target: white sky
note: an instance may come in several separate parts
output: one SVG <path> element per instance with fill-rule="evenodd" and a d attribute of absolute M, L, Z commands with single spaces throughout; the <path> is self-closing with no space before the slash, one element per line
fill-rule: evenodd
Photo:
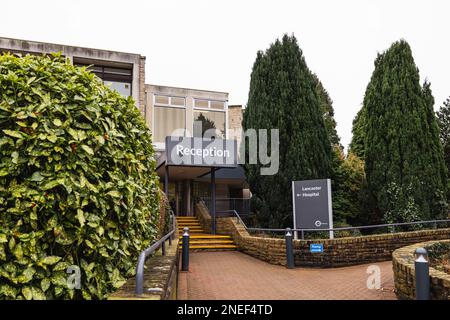
<path fill-rule="evenodd" d="M 246 104 L 251 68 L 258 49 L 267 49 L 271 42 L 285 33 L 295 33 L 310 69 L 318 75 L 334 102 L 338 132 L 345 147 L 350 142 L 352 121 L 362 102 L 366 86 L 373 70 L 373 62 L 377 53 L 387 49 L 391 43 L 401 38 L 406 39 L 410 44 L 423 81 L 427 77 L 431 82 L 437 109 L 450 93 L 450 25 L 449 20 L 450 6 L 448 1 L 388 1 L 337 0 L 333 1 L 247 1 L 243 0 L 203 1 L 93 0 L 58 1 L 44 0 L 34 1 L 2 0 L 0 6 L 0 36 L 137 53 L 147 56 L 146 83 L 223 91 L 230 92 L 230 104 Z"/>

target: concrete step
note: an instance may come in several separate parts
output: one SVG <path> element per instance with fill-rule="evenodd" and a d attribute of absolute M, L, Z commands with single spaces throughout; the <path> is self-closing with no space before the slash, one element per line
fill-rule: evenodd
<path fill-rule="evenodd" d="M 205 240 L 189 241 L 189 246 L 193 246 L 206 245 L 210 246 L 211 245 L 234 245 L 233 240 L 222 240 L 218 239 L 220 240 Z M 179 247 L 181 248 L 184 245 L 180 243 Z"/>
<path fill-rule="evenodd" d="M 191 250 L 200 249 L 221 250 L 226 249 L 230 250 L 230 249 L 234 250 L 238 248 L 237 247 L 236 245 L 190 245 L 189 248 Z M 182 246 L 179 247 L 182 248 Z"/>
<path fill-rule="evenodd" d="M 203 227 L 199 226 L 180 226 L 179 225 L 178 230 L 182 231 L 180 230 L 184 230 L 185 227 L 188 227 L 190 231 L 191 230 L 195 230 L 199 229 L 203 230 Z"/>
<path fill-rule="evenodd" d="M 193 239 L 231 239 L 231 236 L 227 235 L 216 235 L 208 234 L 204 233 L 206 234 L 198 234 L 190 235 L 190 240 Z M 180 236 L 179 239 L 182 240 L 182 236 Z"/>
<path fill-rule="evenodd" d="M 188 222 L 183 221 L 179 221 L 178 224 L 181 225 L 191 225 L 196 224 L 200 225 L 199 221 L 186 221 Z"/>

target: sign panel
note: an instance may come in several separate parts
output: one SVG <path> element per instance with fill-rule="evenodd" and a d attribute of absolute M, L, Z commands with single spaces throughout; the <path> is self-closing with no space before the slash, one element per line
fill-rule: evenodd
<path fill-rule="evenodd" d="M 167 165 L 174 165 L 195 166 L 218 167 L 237 167 L 238 162 L 237 157 L 237 144 L 236 140 L 213 139 L 208 139 L 193 137 L 176 137 L 168 136 L 166 139 L 166 145 Z"/>
<path fill-rule="evenodd" d="M 292 181 L 293 210 L 294 226 L 297 229 L 329 229 L 333 228 L 331 189 L 331 179 L 321 179 L 318 180 Z M 330 238 L 333 238 L 333 234 L 330 230 Z"/>
<path fill-rule="evenodd" d="M 313 253 L 323 253 L 323 244 L 310 244 L 310 252 Z"/>

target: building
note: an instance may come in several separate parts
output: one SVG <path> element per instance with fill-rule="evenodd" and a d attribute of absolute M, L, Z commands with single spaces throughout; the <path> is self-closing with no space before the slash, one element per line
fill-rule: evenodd
<path fill-rule="evenodd" d="M 228 93 L 221 92 L 145 84 L 145 57 L 139 54 L 119 52 L 24 40 L 5 38 L 0 38 L 0 52 L 9 52 L 19 54 L 47 54 L 55 52 L 59 52 L 76 65 L 87 66 L 107 85 L 126 96 L 132 96 L 136 102 L 136 106 L 140 111 L 153 134 L 153 143 L 157 154 L 158 172 L 162 182 L 161 186 L 167 193 L 176 215 L 193 215 L 195 199 L 202 198 L 208 199 L 213 194 L 217 196 L 218 210 L 225 210 L 230 209 L 230 199 L 243 198 L 243 189 L 245 185 L 245 178 L 241 166 L 225 167 L 203 165 L 199 166 L 166 164 L 167 154 L 166 137 L 171 136 L 191 137 L 202 140 L 203 131 L 194 124 L 199 122 L 215 129 L 219 139 L 229 140 L 230 139 L 239 140 L 242 117 L 242 106 L 228 106 Z M 170 171 L 165 168 L 170 166 Z"/>

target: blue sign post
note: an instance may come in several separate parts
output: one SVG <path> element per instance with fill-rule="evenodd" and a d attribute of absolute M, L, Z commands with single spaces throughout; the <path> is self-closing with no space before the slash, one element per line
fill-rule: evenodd
<path fill-rule="evenodd" d="M 310 252 L 313 253 L 323 253 L 323 244 L 310 244 Z"/>

